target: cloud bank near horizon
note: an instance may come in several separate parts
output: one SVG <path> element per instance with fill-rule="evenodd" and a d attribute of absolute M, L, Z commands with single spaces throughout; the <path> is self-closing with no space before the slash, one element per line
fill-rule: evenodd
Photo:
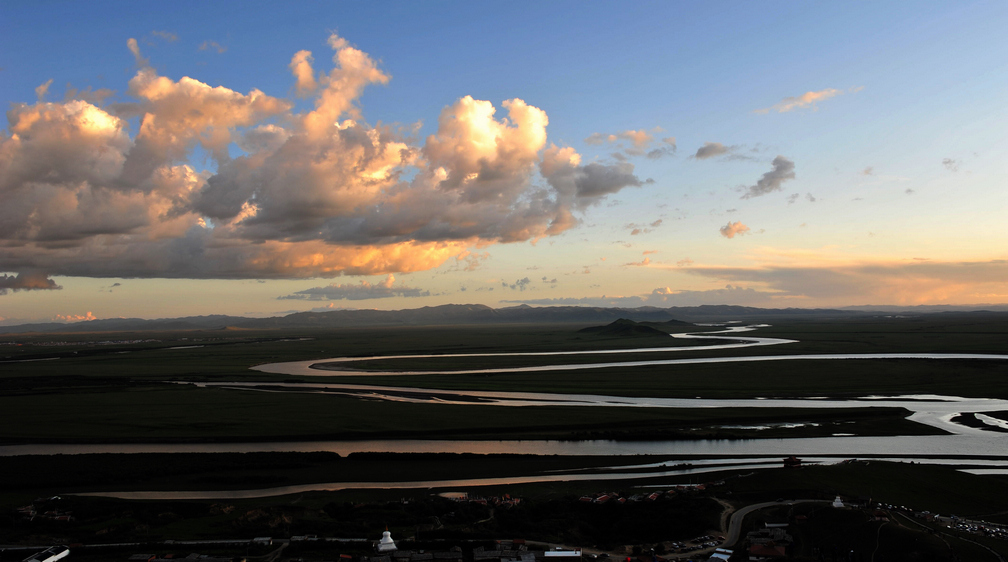
<path fill-rule="evenodd" d="M 391 273 L 383 281 L 373 284 L 363 279 L 357 284 L 338 284 L 334 283 L 323 287 L 316 287 L 296 292 L 292 294 L 278 297 L 278 300 L 332 301 L 339 300 L 365 300 L 398 297 L 423 297 L 432 295 L 429 291 L 403 285 L 395 285 L 395 277 Z"/>
<path fill-rule="evenodd" d="M 335 34 L 328 39 L 334 54 L 329 72 L 316 71 L 311 51 L 293 53 L 290 65 L 296 95 L 314 100 L 313 110 L 295 114 L 293 102 L 253 89 L 246 94 L 186 77 L 176 80 L 158 74 L 143 55 L 134 38 L 127 45 L 139 67 L 125 91 L 133 101 L 105 105 L 87 92 L 61 103 L 39 102 L 13 104 L 7 112 L 8 129 L 0 133 L 0 271 L 21 273 L 4 279 L 0 291 L 56 288 L 49 276 L 221 279 L 326 277 L 422 271 L 433 268 L 476 247 L 530 241 L 560 234 L 578 225 L 581 212 L 625 188 L 643 185 L 629 162 L 583 164 L 576 150 L 547 142 L 547 113 L 517 98 L 503 101 L 501 114 L 491 102 L 464 96 L 441 111 L 436 132 L 421 141 L 394 127 L 368 125 L 356 104 L 366 87 L 386 84 L 391 80 L 374 59 Z M 197 150 L 212 158 L 216 171 L 197 170 L 189 160 Z M 46 284 L 9 280 L 41 275 Z M 130 131 L 131 118 L 140 124 L 135 133 Z"/>
<path fill-rule="evenodd" d="M 1008 294 L 1008 260 L 961 262 L 943 262 L 924 260 L 903 262 L 870 262 L 829 265 L 768 265 L 749 267 L 709 266 L 690 264 L 688 268 L 677 264 L 649 263 L 626 264 L 662 269 L 675 269 L 690 275 L 726 283 L 725 288 L 708 290 L 683 290 L 660 287 L 647 294 L 638 295 L 504 300 L 499 302 L 512 304 L 600 306 L 630 307 L 635 306 L 685 306 L 725 304 L 761 307 L 834 307 L 876 305 L 911 306 L 933 304 L 956 305 L 1003 302 Z"/>

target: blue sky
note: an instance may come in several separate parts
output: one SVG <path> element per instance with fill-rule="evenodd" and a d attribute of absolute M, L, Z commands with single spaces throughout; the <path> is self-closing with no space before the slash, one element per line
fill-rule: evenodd
<path fill-rule="evenodd" d="M 1008 109 L 1008 6 L 998 2 L 906 3 L 387 3 L 181 3 L 41 3 L 0 5 L 0 96 L 9 106 L 0 141 L 0 257 L 0 321 L 225 313 L 262 315 L 319 308 L 404 308 L 453 302 L 664 306 L 709 303 L 785 306 L 1002 303 L 1008 301 L 1004 222 Z M 331 60 L 342 53 L 369 73 L 356 89 L 322 101 L 350 66 Z M 308 82 L 299 87 L 291 62 L 299 51 L 310 51 Z M 322 128 L 310 124 L 312 112 L 325 118 Z"/>

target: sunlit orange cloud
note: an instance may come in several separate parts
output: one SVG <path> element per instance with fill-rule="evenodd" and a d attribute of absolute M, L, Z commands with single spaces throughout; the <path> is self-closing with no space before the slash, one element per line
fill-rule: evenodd
<path fill-rule="evenodd" d="M 305 96 L 314 92 L 318 86 L 312 66 L 313 61 L 312 52 L 305 50 L 298 52 L 293 56 L 289 66 L 296 79 L 296 87 L 299 95 Z"/>
<path fill-rule="evenodd" d="M 69 314 L 65 315 L 57 314 L 53 316 L 53 321 L 60 322 L 67 322 L 67 323 L 88 321 L 97 320 L 97 317 L 90 311 L 89 311 L 82 315 Z"/>
<path fill-rule="evenodd" d="M 740 221 L 733 222 L 729 221 L 727 224 L 719 229 L 721 235 L 729 239 L 733 238 L 738 235 L 744 235 L 749 233 L 751 229 Z"/>
<path fill-rule="evenodd" d="M 788 112 L 798 108 L 815 107 L 816 102 L 827 100 L 843 93 L 840 89 L 828 88 L 818 91 L 809 91 L 799 96 L 787 97 L 771 107 L 755 110 L 755 113 L 764 114 L 774 111 L 780 113 Z"/>
<path fill-rule="evenodd" d="M 310 51 L 295 52 L 290 63 L 298 95 L 314 95 L 314 109 L 294 114 L 293 103 L 253 88 L 246 94 L 193 79 L 162 77 L 142 54 L 137 40 L 127 42 L 139 66 L 126 91 L 135 101 L 101 107 L 80 99 L 57 103 L 13 104 L 8 112 L 9 133 L 0 134 L 0 271 L 71 276 L 161 278 L 298 278 L 411 272 L 435 268 L 453 257 L 475 268 L 472 250 L 497 244 L 532 241 L 562 233 L 580 223 L 578 214 L 624 188 L 643 185 L 629 162 L 581 165 L 581 156 L 570 147 L 547 146 L 547 113 L 517 98 L 500 103 L 507 115 L 498 115 L 494 103 L 464 95 L 441 111 L 437 129 L 422 143 L 392 127 L 368 125 L 356 103 L 366 87 L 391 81 L 376 60 L 335 34 L 327 41 L 334 52 L 329 73 L 316 73 Z M 217 167 L 211 173 L 189 159 L 198 147 L 208 152 Z M 626 138 L 636 144 L 646 141 L 649 133 L 634 132 Z M 131 138 L 128 121 L 139 119 L 139 130 Z M 229 151 L 236 145 L 246 152 L 235 157 Z"/>
<path fill-rule="evenodd" d="M 435 268 L 452 258 L 465 259 L 470 241 L 422 242 L 411 241 L 394 244 L 346 247 L 329 245 L 322 242 L 313 241 L 296 243 L 268 242 L 256 249 L 249 257 L 248 262 L 240 265 L 243 271 L 260 271 L 267 277 L 280 278 L 330 277 L 341 274 L 348 275 L 367 275 L 416 272 Z"/>

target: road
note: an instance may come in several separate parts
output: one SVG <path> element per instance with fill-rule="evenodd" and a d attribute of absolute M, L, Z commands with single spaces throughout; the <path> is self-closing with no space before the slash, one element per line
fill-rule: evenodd
<path fill-rule="evenodd" d="M 800 503 L 813 503 L 830 504 L 832 501 L 826 500 L 800 499 L 802 500 L 780 501 L 766 502 L 750 505 L 742 508 L 732 514 L 730 520 L 728 530 L 726 534 L 726 539 L 721 545 L 727 548 L 735 545 L 739 538 L 742 523 L 745 516 L 751 513 L 768 507 L 782 505 L 790 505 Z"/>

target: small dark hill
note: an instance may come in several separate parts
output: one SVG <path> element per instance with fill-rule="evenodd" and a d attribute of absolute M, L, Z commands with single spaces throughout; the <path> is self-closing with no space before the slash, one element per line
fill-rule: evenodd
<path fill-rule="evenodd" d="M 595 335 L 625 337 L 654 336 L 667 336 L 667 333 L 655 328 L 638 323 L 628 319 L 622 318 L 603 326 L 590 327 L 579 330 L 579 333 L 586 333 Z"/>
<path fill-rule="evenodd" d="M 643 326 L 644 325 L 655 327 L 669 327 L 671 328 L 685 326 L 695 327 L 696 324 L 688 322 L 672 319 L 664 322 L 642 322 Z"/>

